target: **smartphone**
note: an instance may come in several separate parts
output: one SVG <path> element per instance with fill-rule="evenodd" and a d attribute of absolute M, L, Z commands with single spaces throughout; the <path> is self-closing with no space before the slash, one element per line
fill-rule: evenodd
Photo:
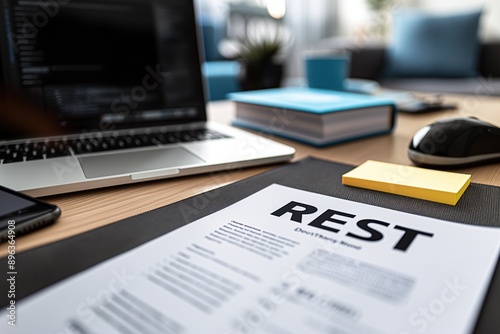
<path fill-rule="evenodd" d="M 455 104 L 433 103 L 429 103 L 424 101 L 416 100 L 411 102 L 399 105 L 398 106 L 398 111 L 406 113 L 421 113 L 435 111 L 451 110 L 456 109 L 457 106 Z"/>
<path fill-rule="evenodd" d="M 10 189 L 0 186 L 0 243 L 15 235 L 16 236 L 24 234 L 54 223 L 59 217 L 62 211 L 55 205 L 47 203 Z"/>

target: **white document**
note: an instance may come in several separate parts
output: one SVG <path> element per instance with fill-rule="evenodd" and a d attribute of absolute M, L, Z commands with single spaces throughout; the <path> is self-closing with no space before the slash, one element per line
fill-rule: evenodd
<path fill-rule="evenodd" d="M 74 276 L 18 303 L 16 327 L 9 326 L 5 312 L 1 316 L 0 332 L 33 334 L 100 333 L 208 333 L 212 334 L 261 333 L 283 334 L 294 333 L 391 333 L 402 334 L 425 333 L 470 333 L 473 329 L 499 254 L 500 229 L 477 227 L 418 216 L 276 185 L 272 185 L 233 205 Z"/>

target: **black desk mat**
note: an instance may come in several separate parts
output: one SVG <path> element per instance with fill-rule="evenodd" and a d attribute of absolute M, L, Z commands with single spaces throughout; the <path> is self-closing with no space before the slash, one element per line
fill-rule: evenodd
<path fill-rule="evenodd" d="M 137 246 L 232 204 L 274 183 L 349 200 L 430 217 L 468 224 L 500 227 L 500 187 L 475 184 L 471 184 L 456 206 L 452 206 L 373 191 L 343 186 L 341 182 L 341 175 L 352 169 L 352 166 L 330 162 L 313 158 L 308 158 L 298 162 L 285 165 L 266 172 L 143 214 L 139 215 L 57 242 L 21 253 L 16 256 L 17 267 L 16 296 L 17 301 L 63 279 Z M 500 267 L 498 264 L 478 321 L 475 333 L 500 333 L 500 318 L 497 313 L 500 308 Z M 9 302 L 7 295 L 8 288 L 6 279 L 1 279 L 0 284 L 0 304 L 2 308 Z M 7 272 L 7 258 L 2 258 L 0 264 L 3 272 Z M 223 177 L 224 171 L 219 176 Z"/>

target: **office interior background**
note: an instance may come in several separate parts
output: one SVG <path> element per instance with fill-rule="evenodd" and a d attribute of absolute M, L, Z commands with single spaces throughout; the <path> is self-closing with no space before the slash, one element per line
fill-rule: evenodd
<path fill-rule="evenodd" d="M 326 48 L 338 42 L 343 42 L 347 40 L 362 44 L 375 42 L 389 45 L 393 36 L 392 27 L 392 21 L 395 14 L 401 9 L 417 9 L 432 13 L 458 13 L 476 9 L 482 9 L 479 33 L 481 40 L 492 41 L 500 41 L 500 2 L 496 0 L 469 1 L 465 0 L 385 0 L 379 1 L 359 0 L 206 0 L 198 0 L 200 6 L 203 19 L 210 20 L 223 26 L 225 38 L 231 35 L 238 26 L 238 18 L 244 17 L 245 20 L 265 17 L 275 20 L 284 26 L 293 37 L 285 52 L 286 71 L 285 76 L 288 80 L 299 77 L 303 77 L 304 72 L 303 63 L 304 52 Z M 372 8 L 371 4 L 377 4 L 385 8 L 377 11 Z M 380 33 L 380 25 L 384 25 L 383 34 Z"/>

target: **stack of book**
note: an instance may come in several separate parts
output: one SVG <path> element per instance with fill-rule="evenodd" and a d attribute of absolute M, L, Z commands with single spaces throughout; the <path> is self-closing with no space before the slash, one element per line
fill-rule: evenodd
<path fill-rule="evenodd" d="M 301 87 L 292 87 L 233 93 L 228 97 L 236 103 L 236 118 L 232 124 L 288 138 L 318 146 L 324 146 L 366 137 L 389 133 L 393 130 L 396 118 L 396 107 L 392 99 L 383 98 L 366 95 Z"/>

